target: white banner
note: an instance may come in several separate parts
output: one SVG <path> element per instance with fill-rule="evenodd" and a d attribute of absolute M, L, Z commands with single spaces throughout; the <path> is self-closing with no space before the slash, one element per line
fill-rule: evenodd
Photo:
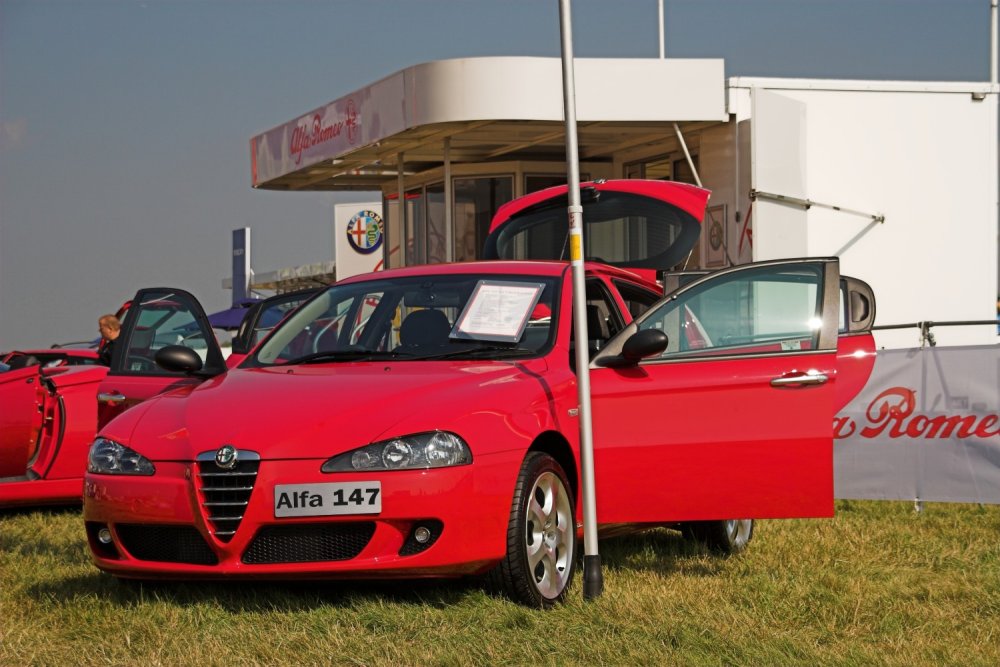
<path fill-rule="evenodd" d="M 1000 504 L 1000 345 L 935 347 L 905 350 L 879 350 L 871 379 L 854 400 L 834 419 L 835 498 L 886 499 Z"/>

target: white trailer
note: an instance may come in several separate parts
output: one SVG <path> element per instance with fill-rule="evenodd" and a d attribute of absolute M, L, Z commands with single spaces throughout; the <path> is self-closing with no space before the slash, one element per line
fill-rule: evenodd
<path fill-rule="evenodd" d="M 997 238 L 998 173 L 997 94 L 992 84 L 793 80 L 734 78 L 729 80 L 729 109 L 733 119 L 725 128 L 736 133 L 739 152 L 736 191 L 740 197 L 755 196 L 740 208 L 751 211 L 752 260 L 794 256 L 839 255 L 843 271 L 868 280 L 878 296 L 878 324 L 897 324 L 922 321 L 994 320 L 997 284 L 998 245 Z M 995 325 L 934 328 L 938 344 L 996 343 Z M 877 332 L 880 346 L 899 347 L 914 344 L 914 329 Z M 701 163 L 706 174 L 718 173 L 704 149 Z"/>

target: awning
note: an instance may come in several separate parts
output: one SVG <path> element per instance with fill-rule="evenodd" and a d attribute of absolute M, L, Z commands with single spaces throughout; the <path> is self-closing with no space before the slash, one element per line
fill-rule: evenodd
<path fill-rule="evenodd" d="M 397 179 L 400 153 L 407 173 L 420 172 L 443 164 L 445 139 L 449 139 L 450 161 L 481 163 L 502 160 L 565 160 L 565 143 L 560 58 L 500 57 L 445 60 L 412 66 L 259 135 L 250 140 L 253 187 L 280 190 L 378 190 Z M 685 129 L 728 120 L 723 59 L 577 59 L 575 66 L 580 160 L 610 160 L 613 152 L 659 142 L 674 134 L 673 123 L 683 123 Z"/>

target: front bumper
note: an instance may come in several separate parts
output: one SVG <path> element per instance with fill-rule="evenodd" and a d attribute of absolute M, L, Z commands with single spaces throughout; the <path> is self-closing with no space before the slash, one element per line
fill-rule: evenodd
<path fill-rule="evenodd" d="M 513 488 L 523 453 L 517 451 L 480 457 L 472 465 L 431 470 L 326 474 L 318 472 L 323 460 L 261 461 L 242 518 L 230 527 L 233 535 L 222 535 L 205 504 L 204 481 L 195 462 L 156 462 L 156 474 L 146 477 L 87 474 L 84 481 L 84 515 L 91 552 L 98 568 L 121 577 L 180 579 L 270 578 L 279 579 L 448 577 L 484 572 L 503 558 Z M 315 484 L 333 482 L 368 482 L 381 481 L 383 509 L 378 514 L 275 518 L 275 485 L 279 484 Z M 426 528 L 431 537 L 421 542 L 414 538 L 418 527 Z"/>

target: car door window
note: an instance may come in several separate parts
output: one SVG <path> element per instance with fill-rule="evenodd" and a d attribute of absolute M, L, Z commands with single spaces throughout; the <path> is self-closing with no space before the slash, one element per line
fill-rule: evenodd
<path fill-rule="evenodd" d="M 210 339 L 214 344 L 214 334 L 206 321 L 197 316 L 203 311 L 188 294 L 168 290 L 158 291 L 150 290 L 141 292 L 141 303 L 133 304 L 130 313 L 135 319 L 127 329 L 127 338 L 121 351 L 116 350 L 112 371 L 116 373 L 173 374 L 158 367 L 154 360 L 156 352 L 169 345 L 180 345 L 194 350 L 201 358 L 204 364 L 209 365 Z"/>
<path fill-rule="evenodd" d="M 822 325 L 821 306 L 823 277 L 821 267 L 809 264 L 766 266 L 755 270 L 738 272 L 699 284 L 679 294 L 642 318 L 639 329 L 657 328 L 668 334 L 668 346 L 660 358 L 776 353 L 817 348 Z"/>
<path fill-rule="evenodd" d="M 613 299 L 604 284 L 600 280 L 593 279 L 586 281 L 586 315 L 588 342 L 588 350 L 591 357 L 602 348 L 608 340 L 624 328 L 624 322 Z M 571 333 L 571 360 L 575 357 L 575 333 Z"/>
<path fill-rule="evenodd" d="M 634 284 L 620 280 L 615 280 L 613 283 L 623 300 L 633 320 L 645 313 L 654 304 L 662 298 L 661 294 L 643 288 Z"/>

